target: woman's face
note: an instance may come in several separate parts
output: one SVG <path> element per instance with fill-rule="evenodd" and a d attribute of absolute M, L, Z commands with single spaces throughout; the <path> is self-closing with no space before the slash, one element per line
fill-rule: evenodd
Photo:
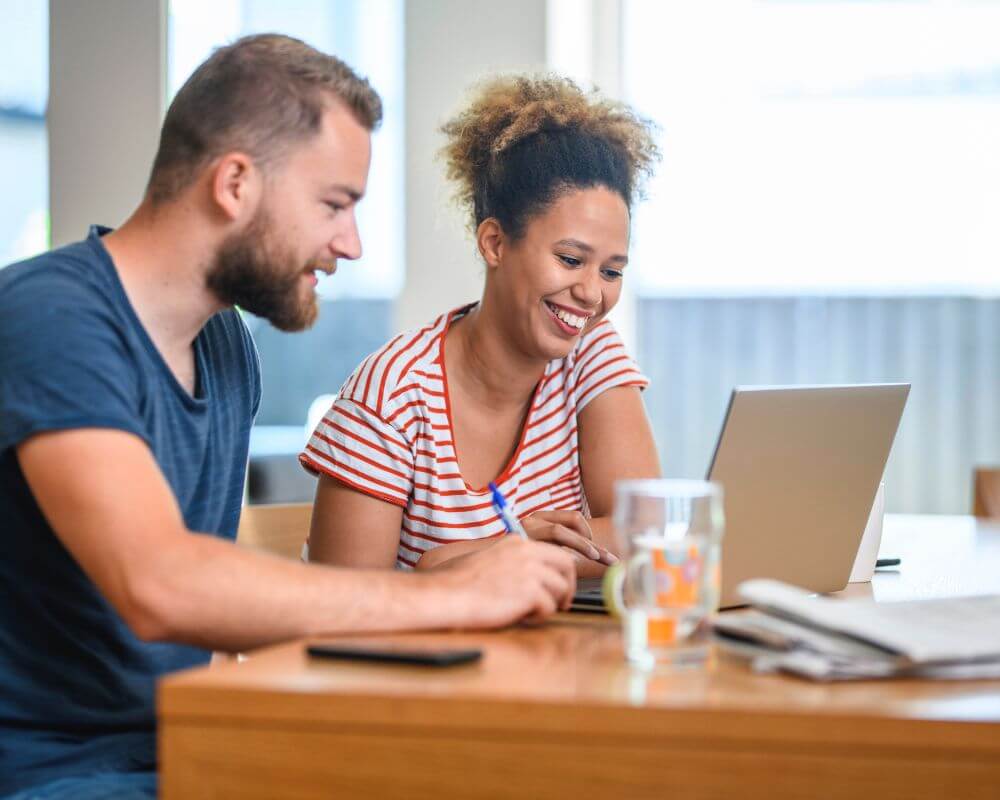
<path fill-rule="evenodd" d="M 550 360 L 567 356 L 582 333 L 597 324 L 618 302 L 627 257 L 629 234 L 629 214 L 625 203 L 619 194 L 603 187 L 574 190 L 560 197 L 544 211 L 528 221 L 522 239 L 512 243 L 505 239 L 499 250 L 495 269 L 490 269 L 486 288 L 487 302 L 499 309 L 506 334 L 525 354 Z"/>

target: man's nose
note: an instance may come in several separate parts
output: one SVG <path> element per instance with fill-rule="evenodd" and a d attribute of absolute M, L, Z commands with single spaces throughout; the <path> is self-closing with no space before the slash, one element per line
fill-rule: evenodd
<path fill-rule="evenodd" d="M 335 258 L 343 258 L 349 260 L 356 260 L 362 256 L 362 245 L 355 215 L 352 210 L 344 226 L 330 242 L 330 250 Z"/>

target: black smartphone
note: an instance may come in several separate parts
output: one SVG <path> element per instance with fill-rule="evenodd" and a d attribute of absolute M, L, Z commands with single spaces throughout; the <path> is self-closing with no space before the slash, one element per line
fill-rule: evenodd
<path fill-rule="evenodd" d="M 481 658 L 483 651 L 476 649 L 421 649 L 409 647 L 398 647 L 393 645 L 375 646 L 340 645 L 332 644 L 307 644 L 307 654 L 314 657 L 323 658 L 420 665 L 442 667 L 474 662 Z"/>

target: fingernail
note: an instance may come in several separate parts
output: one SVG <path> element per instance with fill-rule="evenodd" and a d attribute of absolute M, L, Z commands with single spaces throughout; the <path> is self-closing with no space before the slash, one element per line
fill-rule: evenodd
<path fill-rule="evenodd" d="M 606 563 L 611 564 L 618 563 L 620 559 L 617 556 L 610 552 L 606 552 Z"/>
<path fill-rule="evenodd" d="M 590 548 L 590 558 L 593 560 L 600 560 L 601 555 L 599 550 L 595 548 Z"/>

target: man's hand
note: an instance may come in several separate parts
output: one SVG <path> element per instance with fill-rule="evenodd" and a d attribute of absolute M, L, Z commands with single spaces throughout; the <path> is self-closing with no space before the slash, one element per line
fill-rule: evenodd
<path fill-rule="evenodd" d="M 488 548 L 456 558 L 444 568 L 427 573 L 427 578 L 438 582 L 447 593 L 447 601 L 456 611 L 455 627 L 502 627 L 525 619 L 538 620 L 569 607 L 576 585 L 574 559 L 561 548 L 508 536 Z"/>
<path fill-rule="evenodd" d="M 588 559 L 608 565 L 618 562 L 618 558 L 609 551 L 594 542 L 591 528 L 585 516 L 580 511 L 557 510 L 538 511 L 521 520 L 522 526 L 532 540 L 549 542 L 568 548 Z"/>

